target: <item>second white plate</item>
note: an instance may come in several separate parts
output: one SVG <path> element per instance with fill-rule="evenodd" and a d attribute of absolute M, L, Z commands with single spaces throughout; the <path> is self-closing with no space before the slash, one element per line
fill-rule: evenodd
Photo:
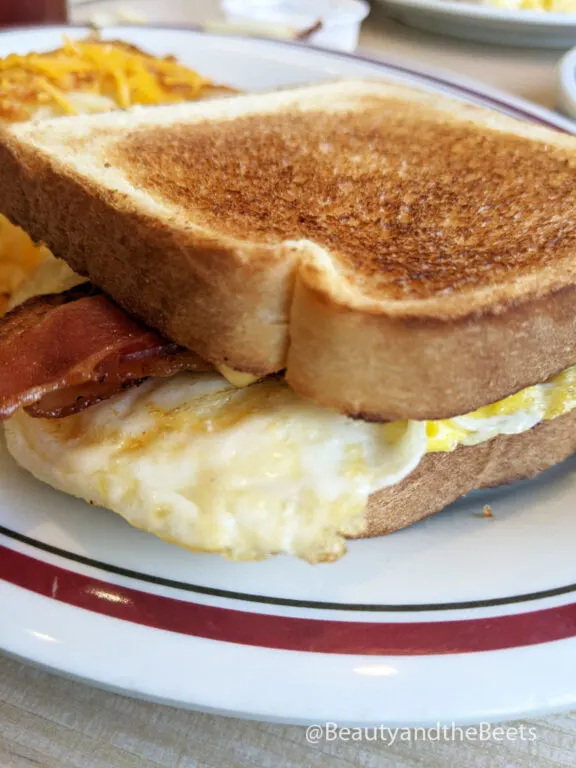
<path fill-rule="evenodd" d="M 576 45 L 576 13 L 566 14 L 527 10 L 511 10 L 498 8 L 471 2 L 459 2 L 455 0 L 376 0 L 383 6 L 391 17 L 397 19 L 410 26 L 440 34 L 469 40 L 513 46 L 547 48 L 565 50 Z"/>

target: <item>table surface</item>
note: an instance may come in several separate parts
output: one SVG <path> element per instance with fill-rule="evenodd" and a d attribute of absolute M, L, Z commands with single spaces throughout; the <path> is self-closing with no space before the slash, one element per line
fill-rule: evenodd
<path fill-rule="evenodd" d="M 386 768 L 513 768 L 551 768 L 576 765 L 576 712 L 527 722 L 537 734 L 535 741 L 432 742 L 384 744 L 371 741 L 307 744 L 304 728 L 243 721 L 184 711 L 118 696 L 67 680 L 0 656 L 0 768 L 220 768 L 224 766 L 271 766 L 275 768 L 359 766 Z M 381 9 L 375 6 L 362 31 L 360 45 L 367 52 L 406 56 L 428 65 L 452 69 L 550 107 L 555 107 L 554 68 L 559 52 L 508 48 L 457 41 L 414 31 L 386 18 Z M 85 0 L 72 0 L 72 21 L 86 21 L 96 12 L 108 12 L 120 8 L 142 11 L 150 21 L 199 23 L 214 17 L 218 4 L 212 0 L 104 0 L 87 4 Z"/>

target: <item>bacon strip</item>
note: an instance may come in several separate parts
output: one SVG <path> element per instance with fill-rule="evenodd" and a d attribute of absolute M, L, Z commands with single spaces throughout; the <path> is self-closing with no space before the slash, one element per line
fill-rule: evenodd
<path fill-rule="evenodd" d="M 34 298 L 24 303 L 0 319 L 0 419 L 6 419 L 22 406 L 34 417 L 59 418 L 84 409 L 142 381 L 149 376 L 170 376 L 182 370 L 206 371 L 213 368 L 194 353 L 167 340 L 154 331 L 141 325 L 88 282 L 63 293 Z"/>

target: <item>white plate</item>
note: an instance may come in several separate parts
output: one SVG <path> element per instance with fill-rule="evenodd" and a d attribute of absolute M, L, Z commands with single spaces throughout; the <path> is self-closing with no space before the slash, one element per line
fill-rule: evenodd
<path fill-rule="evenodd" d="M 564 112 L 576 121 L 576 48 L 573 48 L 565 54 L 556 66 L 557 96 L 557 103 Z"/>
<path fill-rule="evenodd" d="M 487 495 L 474 495 L 423 523 L 389 537 L 351 543 L 349 554 L 338 563 L 313 566 L 283 557 L 260 563 L 231 563 L 214 556 L 192 554 L 133 529 L 116 516 L 53 491 L 18 469 L 0 447 L 0 648 L 60 672 L 136 696 L 253 718 L 303 723 L 330 721 L 351 724 L 424 724 L 497 720 L 576 706 L 576 576 L 575 543 L 576 458 L 533 481 Z M 215 79 L 247 89 L 274 87 L 343 76 L 374 76 L 415 83 L 561 129 L 571 124 L 537 107 L 471 83 L 450 81 L 446 75 L 418 72 L 405 64 L 389 64 L 277 42 L 213 37 L 183 30 L 124 28 L 112 33 L 159 54 L 171 53 Z M 57 47 L 62 29 L 25 31 L 0 35 L 0 54 Z M 494 507 L 494 520 L 479 515 L 487 498 Z"/>
<path fill-rule="evenodd" d="M 566 50 L 576 44 L 576 13 L 550 13 L 533 10 L 509 10 L 471 2 L 459 2 L 459 0 L 376 0 L 385 7 L 390 16 L 403 22 L 407 25 L 441 34 L 469 40 L 507 45 L 559 49 Z"/>

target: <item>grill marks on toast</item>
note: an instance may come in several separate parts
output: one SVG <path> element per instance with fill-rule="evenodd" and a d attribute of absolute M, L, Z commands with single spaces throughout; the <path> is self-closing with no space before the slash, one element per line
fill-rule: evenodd
<path fill-rule="evenodd" d="M 109 150 L 135 186 L 143 186 L 154 196 L 185 211 L 194 211 L 194 219 L 231 236 L 264 243 L 277 243 L 287 239 L 309 239 L 332 253 L 351 272 L 350 277 L 368 296 L 397 299 L 426 298 L 472 287 L 488 286 L 553 264 L 576 248 L 576 160 L 567 150 L 465 122 L 450 122 L 427 106 L 391 98 L 365 97 L 362 109 L 337 113 L 294 109 L 227 120 L 138 128 Z"/>

